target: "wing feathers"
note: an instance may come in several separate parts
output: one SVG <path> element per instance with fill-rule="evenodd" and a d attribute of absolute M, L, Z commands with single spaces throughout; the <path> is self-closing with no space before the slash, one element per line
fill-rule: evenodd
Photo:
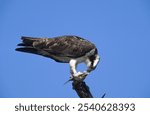
<path fill-rule="evenodd" d="M 56 37 L 51 39 L 46 38 L 40 39 L 41 38 L 24 37 L 20 38 L 22 39 L 22 43 L 18 44 L 18 46 L 23 46 L 22 48 L 18 48 L 15 50 L 19 51 L 31 53 L 39 54 L 38 52 L 40 51 L 40 55 L 44 55 L 42 56 L 46 55 L 41 53 L 42 52 L 46 52 L 46 54 L 54 55 L 62 57 L 68 57 L 75 58 L 80 57 L 84 55 L 88 52 L 95 48 L 95 45 L 88 41 L 82 38 L 75 36 L 59 36 L 61 37 Z"/>

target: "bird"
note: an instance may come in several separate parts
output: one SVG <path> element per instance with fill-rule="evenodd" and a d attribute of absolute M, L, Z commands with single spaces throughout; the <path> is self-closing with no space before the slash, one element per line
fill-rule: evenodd
<path fill-rule="evenodd" d="M 100 60 L 100 56 L 98 55 L 98 51 L 95 45 L 89 41 L 85 39 L 78 36 L 72 35 L 63 35 L 65 36 L 61 36 L 49 38 L 43 37 L 45 38 L 39 37 L 30 37 L 22 36 L 21 38 L 22 42 L 17 45 L 19 47 L 14 50 L 22 52 L 35 54 L 40 55 L 45 57 L 50 58 L 60 63 L 69 63 L 70 67 L 71 79 L 76 78 L 76 80 L 82 80 L 92 71 L 96 68 Z M 85 63 L 88 69 L 82 72 L 78 71 L 77 73 L 77 65 L 81 63 Z"/>

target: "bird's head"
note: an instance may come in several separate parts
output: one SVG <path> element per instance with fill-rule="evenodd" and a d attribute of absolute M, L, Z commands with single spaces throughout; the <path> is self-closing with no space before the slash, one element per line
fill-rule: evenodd
<path fill-rule="evenodd" d="M 99 57 L 98 52 L 96 48 L 94 55 L 90 56 L 89 59 L 91 63 L 91 64 L 88 70 L 90 72 L 96 68 L 100 60 L 100 55 Z"/>

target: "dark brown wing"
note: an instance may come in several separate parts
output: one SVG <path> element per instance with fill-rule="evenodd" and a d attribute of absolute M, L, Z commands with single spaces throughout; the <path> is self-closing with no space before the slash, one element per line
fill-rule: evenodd
<path fill-rule="evenodd" d="M 88 41 L 82 38 L 75 36 L 60 36 L 62 37 L 57 37 L 52 39 L 48 39 L 44 41 L 46 42 L 40 43 L 39 41 L 35 43 L 34 42 L 34 47 L 39 48 L 50 53 L 58 56 L 67 57 L 75 58 L 80 57 L 84 55 L 88 52 L 95 48 L 95 45 Z"/>
<path fill-rule="evenodd" d="M 42 39 L 36 38 L 26 37 L 22 37 L 23 43 L 19 44 L 19 46 L 24 46 L 23 48 L 19 48 L 15 49 L 18 51 L 22 51 L 25 52 L 38 54 L 41 55 L 48 57 L 49 55 L 47 54 L 51 54 L 62 57 L 68 57 L 75 58 L 80 57 L 84 55 L 88 52 L 95 48 L 95 45 L 88 41 L 84 39 L 77 36 L 59 36 L 61 37 L 49 38 L 40 38 Z"/>

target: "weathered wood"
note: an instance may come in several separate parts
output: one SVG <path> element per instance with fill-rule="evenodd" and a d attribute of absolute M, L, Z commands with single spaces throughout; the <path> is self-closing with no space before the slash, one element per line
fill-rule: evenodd
<path fill-rule="evenodd" d="M 89 88 L 84 81 L 78 81 L 74 80 L 72 83 L 73 88 L 76 92 L 80 98 L 93 98 L 93 97 L 89 89 Z"/>
<path fill-rule="evenodd" d="M 75 77 L 71 76 L 70 78 L 65 84 L 69 82 L 70 81 L 72 81 L 72 86 L 75 91 L 76 91 L 77 95 L 81 98 L 93 98 L 92 93 L 91 93 L 89 88 L 84 81 L 84 80 L 88 74 L 86 73 L 84 73 L 82 74 L 77 77 Z M 100 97 L 103 98 L 104 98 L 106 94 L 105 93 Z"/>

